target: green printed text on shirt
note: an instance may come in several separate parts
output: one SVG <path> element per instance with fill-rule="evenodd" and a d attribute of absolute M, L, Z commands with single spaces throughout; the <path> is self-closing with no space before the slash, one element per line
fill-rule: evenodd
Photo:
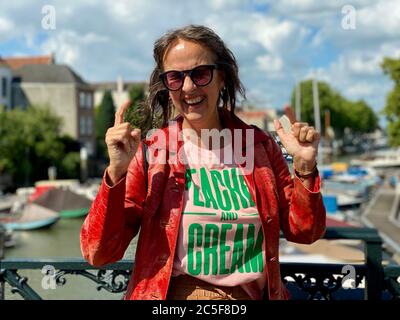
<path fill-rule="evenodd" d="M 247 224 L 247 235 L 244 234 L 244 228 L 243 224 L 231 224 L 227 223 L 219 224 L 208 224 L 202 225 L 197 223 L 193 223 L 189 225 L 188 236 L 188 273 L 194 276 L 201 274 L 204 275 L 221 275 L 233 273 L 237 270 L 241 273 L 250 273 L 263 272 L 264 269 L 262 251 L 263 236 L 262 227 L 256 232 L 253 224 Z M 227 232 L 234 233 L 234 240 L 232 245 L 227 245 Z"/>

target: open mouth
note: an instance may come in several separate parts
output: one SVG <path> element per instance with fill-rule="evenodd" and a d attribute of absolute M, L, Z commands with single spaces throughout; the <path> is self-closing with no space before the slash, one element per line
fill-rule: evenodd
<path fill-rule="evenodd" d="M 184 101 L 187 105 L 191 106 L 195 106 L 198 105 L 204 101 L 206 99 L 203 97 L 195 97 L 197 98 L 188 99 L 184 99 Z"/>

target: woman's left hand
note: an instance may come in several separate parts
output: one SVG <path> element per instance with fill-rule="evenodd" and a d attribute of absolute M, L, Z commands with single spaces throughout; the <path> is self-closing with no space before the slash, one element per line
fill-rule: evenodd
<path fill-rule="evenodd" d="M 284 110 L 291 123 L 291 129 L 288 133 L 283 128 L 281 123 L 277 120 L 274 121 L 276 131 L 279 137 L 281 142 L 288 153 L 293 156 L 294 166 L 295 169 L 300 172 L 309 172 L 315 167 L 318 150 L 318 146 L 320 139 L 320 133 L 306 123 L 301 122 L 297 122 L 293 110 L 287 105 Z"/>

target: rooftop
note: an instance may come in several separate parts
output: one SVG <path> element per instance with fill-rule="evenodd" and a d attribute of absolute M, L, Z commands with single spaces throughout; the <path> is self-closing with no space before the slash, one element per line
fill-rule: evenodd
<path fill-rule="evenodd" d="M 0 68 L 2 66 L 9 67 L 9 66 L 0 56 Z"/>
<path fill-rule="evenodd" d="M 15 71 L 14 74 L 16 77 L 20 77 L 22 82 L 35 83 L 68 83 L 87 84 L 80 76 L 67 65 L 45 64 L 33 64 L 31 65 L 26 65 Z"/>
<path fill-rule="evenodd" d="M 26 65 L 33 65 L 31 64 L 38 65 L 47 65 L 54 64 L 54 56 L 52 55 L 46 55 L 42 56 L 37 56 L 15 57 L 6 57 L 0 58 L 0 60 L 1 60 L 7 64 L 11 69 L 16 70 L 20 69 L 21 68 Z"/>

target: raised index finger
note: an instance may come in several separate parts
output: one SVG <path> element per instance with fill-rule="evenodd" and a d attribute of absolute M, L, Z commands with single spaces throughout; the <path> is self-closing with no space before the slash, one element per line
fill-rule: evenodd
<path fill-rule="evenodd" d="M 116 111 L 115 115 L 115 119 L 114 126 L 115 126 L 124 122 L 124 115 L 126 111 L 131 105 L 131 101 L 129 100 L 128 100 L 122 104 L 120 108 Z"/>
<path fill-rule="evenodd" d="M 288 105 L 287 104 L 284 108 L 284 111 L 286 115 L 289 119 L 292 124 L 296 122 L 296 117 L 293 109 Z"/>

